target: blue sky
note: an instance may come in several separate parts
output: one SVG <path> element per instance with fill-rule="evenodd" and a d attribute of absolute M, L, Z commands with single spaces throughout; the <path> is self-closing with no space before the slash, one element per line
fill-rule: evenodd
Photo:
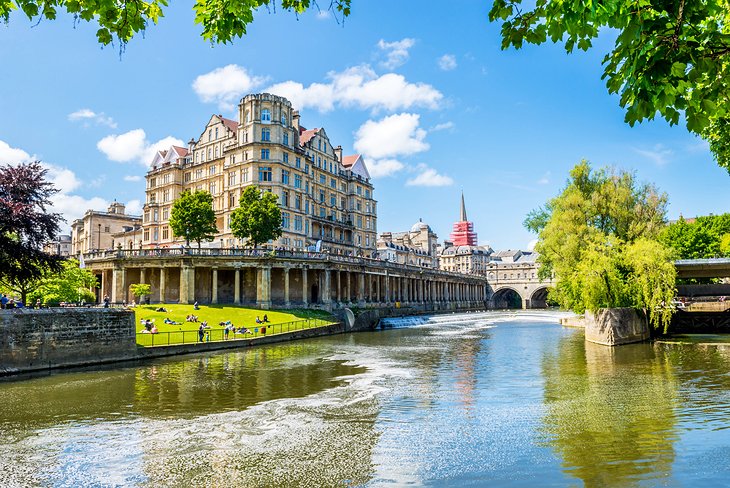
<path fill-rule="evenodd" d="M 55 204 L 71 221 L 89 208 L 102 209 L 115 198 L 138 210 L 143 199 L 146 164 L 157 143 L 167 147 L 171 141 L 197 138 L 212 113 L 235 117 L 235 102 L 247 92 L 273 91 L 291 98 L 306 128 L 324 127 L 334 144 L 341 144 L 346 154 L 364 153 L 374 175 L 379 211 L 378 232 L 406 230 L 421 217 L 444 239 L 458 216 L 460 192 L 464 191 L 470 220 L 474 220 L 480 241 L 498 249 L 525 248 L 534 237 L 521 226 L 524 216 L 561 190 L 570 168 L 585 157 L 596 166 L 612 165 L 632 171 L 669 194 L 669 218 L 724 212 L 730 208 L 727 172 L 716 165 L 705 144 L 683 128 L 656 121 L 631 128 L 624 124 L 617 97 L 608 95 L 601 78 L 601 59 L 612 44 L 610 32 L 596 42 L 592 52 L 567 55 L 560 46 L 547 45 L 501 52 L 498 25 L 487 23 L 488 1 L 459 1 L 458 8 L 442 9 L 443 2 L 355 0 L 352 14 L 341 26 L 331 15 L 258 12 L 247 36 L 229 46 L 211 45 L 200 38 L 191 6 L 173 3 L 160 23 L 130 42 L 121 57 L 117 48 L 100 48 L 94 39 L 95 26 L 64 17 L 34 25 L 19 14 L 12 15 L 8 26 L 0 25 L 0 89 L 0 164 L 36 157 L 47 163 L 61 192 Z"/>

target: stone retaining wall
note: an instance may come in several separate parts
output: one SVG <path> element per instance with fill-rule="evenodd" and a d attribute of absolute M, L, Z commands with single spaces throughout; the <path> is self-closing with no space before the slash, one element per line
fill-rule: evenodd
<path fill-rule="evenodd" d="M 585 318 L 585 337 L 586 341 L 612 346 L 645 341 L 651 337 L 648 322 L 643 312 L 632 308 L 610 308 L 608 309 L 601 309 L 593 313 L 586 311 Z"/>
<path fill-rule="evenodd" d="M 75 366 L 132 359 L 136 357 L 134 314 L 130 311 L 121 309 L 70 309 L 44 309 L 40 310 L 24 309 L 0 310 L 0 374 L 8 374 L 68 366 Z"/>

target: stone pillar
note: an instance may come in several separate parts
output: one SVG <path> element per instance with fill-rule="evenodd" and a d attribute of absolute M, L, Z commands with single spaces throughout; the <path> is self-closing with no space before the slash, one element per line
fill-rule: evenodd
<path fill-rule="evenodd" d="M 419 279 L 419 288 L 420 300 L 418 300 L 422 303 L 425 303 L 425 284 L 423 279 Z"/>
<path fill-rule="evenodd" d="M 214 267 L 212 270 L 212 289 L 211 304 L 218 304 L 218 270 Z"/>
<path fill-rule="evenodd" d="M 331 278 L 329 269 L 325 269 L 323 272 L 323 283 L 321 287 L 322 288 L 321 292 L 322 300 L 323 304 L 327 305 L 331 303 Z"/>
<path fill-rule="evenodd" d="M 341 270 L 337 270 L 336 273 L 336 284 L 337 288 L 336 293 L 336 300 L 337 304 L 342 302 L 341 297 Z"/>
<path fill-rule="evenodd" d="M 284 302 L 285 307 L 290 308 L 290 270 L 288 267 L 284 269 Z"/>
<path fill-rule="evenodd" d="M 271 307 L 271 267 L 259 267 L 257 270 L 257 307 L 264 309 Z"/>
<path fill-rule="evenodd" d="M 305 306 L 308 305 L 309 301 L 308 286 L 308 279 L 307 281 L 308 276 L 307 274 L 308 270 L 306 268 L 302 268 L 302 291 L 303 303 Z"/>
<path fill-rule="evenodd" d="M 357 277 L 358 277 L 357 300 L 360 306 L 364 305 L 365 301 L 365 273 L 358 273 Z"/>
<path fill-rule="evenodd" d="M 240 268 L 235 268 L 234 287 L 234 304 L 240 305 L 241 301 L 240 272 Z"/>
<path fill-rule="evenodd" d="M 195 303 L 195 268 L 187 265 L 183 265 L 180 270 L 180 292 L 179 303 L 184 304 Z"/>
<path fill-rule="evenodd" d="M 114 303 L 121 302 L 126 300 L 125 293 L 125 286 L 126 272 L 123 267 L 115 267 L 112 272 L 112 292 L 111 301 Z"/>
<path fill-rule="evenodd" d="M 166 297 L 166 272 L 167 272 L 166 268 L 160 268 L 160 272 L 159 293 L 159 303 L 165 303 Z"/>
<path fill-rule="evenodd" d="M 352 301 L 351 279 L 351 272 L 347 270 L 346 275 L 346 303 L 351 303 Z"/>
<path fill-rule="evenodd" d="M 390 276 L 388 271 L 386 269 L 385 280 L 385 303 L 387 304 L 391 302 L 390 291 Z"/>
<path fill-rule="evenodd" d="M 145 268 L 140 268 L 140 284 L 145 284 L 146 282 L 146 272 Z"/>
<path fill-rule="evenodd" d="M 376 288 L 375 292 L 376 298 L 374 301 L 377 303 L 381 302 L 381 295 L 380 291 L 381 287 L 381 279 L 380 275 L 375 275 L 376 281 Z"/>

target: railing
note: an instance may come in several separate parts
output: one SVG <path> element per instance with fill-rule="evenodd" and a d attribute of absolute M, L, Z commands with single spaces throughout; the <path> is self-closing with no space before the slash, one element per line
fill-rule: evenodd
<path fill-rule="evenodd" d="M 228 335 L 224 326 L 212 325 L 202 331 L 198 330 L 173 331 L 152 333 L 148 332 L 137 332 L 136 337 L 136 345 L 147 347 L 208 342 L 228 341 L 263 337 L 331 325 L 337 322 L 320 319 L 306 319 L 276 324 L 256 324 L 251 327 L 236 327 L 235 331 L 229 330 Z"/>

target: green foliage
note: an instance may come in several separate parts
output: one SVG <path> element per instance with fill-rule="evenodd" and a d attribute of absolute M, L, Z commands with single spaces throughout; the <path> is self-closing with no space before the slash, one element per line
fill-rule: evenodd
<path fill-rule="evenodd" d="M 163 15 L 163 9 L 168 6 L 168 0 L 136 0 L 119 2 L 111 0 L 0 0 L 0 20 L 8 22 L 11 11 L 20 10 L 30 20 L 55 19 L 59 10 L 73 15 L 75 21 L 81 20 L 98 24 L 99 28 L 96 33 L 98 42 L 103 45 L 111 44 L 115 39 L 123 46 L 137 34 L 145 31 L 149 24 L 156 24 Z M 203 27 L 202 37 L 213 42 L 227 43 L 246 34 L 246 27 L 253 21 L 255 12 L 261 7 L 268 9 L 277 7 L 300 14 L 313 7 L 320 8 L 314 0 L 240 0 L 236 1 L 220 0 L 197 0 L 194 6 L 195 22 Z M 328 9 L 344 18 L 350 14 L 350 0 L 331 0 Z"/>
<path fill-rule="evenodd" d="M 691 224 L 682 218 L 664 228 L 659 237 L 660 241 L 670 248 L 674 249 L 679 259 L 702 259 L 730 255 L 730 213 L 718 215 L 703 216 L 696 218 Z M 723 248 L 723 240 L 727 241 Z"/>
<path fill-rule="evenodd" d="M 581 313 L 587 310 L 594 311 L 600 308 L 631 307 L 648 309 L 651 323 L 656 327 L 666 327 L 671 312 L 665 312 L 661 302 L 669 303 L 674 294 L 674 286 L 676 275 L 671 251 L 655 240 L 663 226 L 666 210 L 666 195 L 659 193 L 652 185 L 636 183 L 634 174 L 606 169 L 593 171 L 585 160 L 571 170 L 569 181 L 560 194 L 548 202 L 544 208 L 531 212 L 524 223 L 527 228 L 540 234 L 536 247 L 539 257 L 541 278 L 555 276 L 556 286 L 550 292 L 550 298 L 565 308 Z"/>
<path fill-rule="evenodd" d="M 95 295 L 92 290 L 98 287 L 97 279 L 92 272 L 84 268 L 79 268 L 79 262 L 75 258 L 64 261 L 59 272 L 50 271 L 42 278 L 35 282 L 30 292 L 28 305 L 34 304 L 36 300 L 40 298 L 42 305 L 55 306 L 62 302 L 70 302 L 74 303 L 82 301 L 91 302 L 95 301 Z"/>
<path fill-rule="evenodd" d="M 140 300 L 144 296 L 151 295 L 151 284 L 130 284 L 130 290 L 133 296 L 138 297 Z"/>
<path fill-rule="evenodd" d="M 524 43 L 539 44 L 546 42 L 563 43 L 567 52 L 571 54 L 576 48 L 584 51 L 592 47 L 592 40 L 608 28 L 618 31 L 613 50 L 604 56 L 604 74 L 608 91 L 620 95 L 620 105 L 626 109 L 625 121 L 631 125 L 644 120 L 652 120 L 658 114 L 673 125 L 679 123 L 680 116 L 684 116 L 688 130 L 707 139 L 719 165 L 730 171 L 730 115 L 726 108 L 730 88 L 726 82 L 730 69 L 727 55 L 730 51 L 730 6 L 727 0 L 619 0 L 611 1 L 577 0 L 569 2 L 562 0 L 539 0 L 529 7 L 523 7 L 523 0 L 495 0 L 489 14 L 490 21 L 502 21 L 502 48 L 521 48 Z"/>
<path fill-rule="evenodd" d="M 243 239 L 248 239 L 255 249 L 257 245 L 279 237 L 282 233 L 281 222 L 282 218 L 280 209 L 277 203 L 278 197 L 270 192 L 261 192 L 259 188 L 253 185 L 245 188 L 241 195 L 239 207 L 234 210 L 231 215 L 231 231 L 234 236 Z"/>
<path fill-rule="evenodd" d="M 199 248 L 203 240 L 212 241 L 217 232 L 215 213 L 212 206 L 213 196 L 207 191 L 197 191 L 193 193 L 186 189 L 173 204 L 170 215 L 169 224 L 174 236 L 185 238 L 187 246 L 192 241 L 197 242 Z"/>

